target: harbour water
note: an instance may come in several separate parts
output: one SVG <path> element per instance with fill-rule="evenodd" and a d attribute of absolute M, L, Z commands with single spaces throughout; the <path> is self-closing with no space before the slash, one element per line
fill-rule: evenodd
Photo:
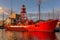
<path fill-rule="evenodd" d="M 0 29 L 0 40 L 14 40 L 14 38 L 16 39 L 17 38 L 18 40 L 21 39 L 21 40 L 23 39 L 23 37 L 21 32 L 19 34 L 20 35 L 20 39 L 19 36 L 16 36 L 16 34 L 15 34 L 15 37 L 13 36 L 15 32 L 13 33 L 11 31 L 5 31 L 5 29 Z M 60 32 L 56 32 L 56 36 L 57 36 L 58 40 L 60 40 Z M 27 33 L 24 33 L 25 34 L 24 37 L 25 37 L 25 39 L 27 39 Z M 15 37 L 16 37 L 16 38 Z M 21 38 L 22 38 L 22 39 Z"/>

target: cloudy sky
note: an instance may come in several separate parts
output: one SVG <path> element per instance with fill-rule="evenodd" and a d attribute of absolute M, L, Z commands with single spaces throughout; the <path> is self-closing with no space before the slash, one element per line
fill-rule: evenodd
<path fill-rule="evenodd" d="M 38 0 L 12 0 L 12 7 L 14 11 L 20 12 L 20 9 L 23 3 L 24 4 L 26 5 L 27 12 L 29 13 L 30 12 L 34 13 L 32 12 L 38 12 Z M 45 12 L 50 11 L 53 9 L 51 8 L 59 9 L 60 7 L 60 0 L 41 0 L 41 12 Z M 10 10 L 11 6 L 11 0 L 0 0 L 0 6 L 2 6 L 6 8 L 9 8 Z"/>
<path fill-rule="evenodd" d="M 6 8 L 6 9 L 11 9 L 11 7 L 12 7 L 13 10 L 15 11 L 16 13 L 20 13 L 21 8 L 22 4 L 25 4 L 27 13 L 38 13 L 38 0 L 0 0 L 0 6 L 2 6 L 3 8 Z M 41 13 L 47 13 L 47 12 L 52 12 L 53 7 L 56 10 L 59 9 L 60 12 L 60 0 L 41 0 L 41 9 L 40 9 Z M 12 6 L 11 6 L 11 3 L 12 3 Z M 45 19 L 44 17 L 43 19 Z M 12 2 L 11 2 L 12 1 Z"/>

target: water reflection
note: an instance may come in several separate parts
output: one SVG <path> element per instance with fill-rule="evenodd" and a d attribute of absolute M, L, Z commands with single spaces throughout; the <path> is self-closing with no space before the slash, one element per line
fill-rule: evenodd
<path fill-rule="evenodd" d="M 15 31 L 6 31 L 7 40 L 32 40 L 32 37 L 29 32 L 23 32 L 17 31 L 19 32 Z"/>

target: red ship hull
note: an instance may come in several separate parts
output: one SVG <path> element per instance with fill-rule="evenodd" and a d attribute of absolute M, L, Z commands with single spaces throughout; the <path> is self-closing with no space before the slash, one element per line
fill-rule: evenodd
<path fill-rule="evenodd" d="M 29 26 L 24 28 L 23 26 L 23 28 L 19 27 L 15 28 L 17 27 L 13 27 L 7 26 L 6 28 L 7 30 L 16 31 L 20 31 L 24 30 L 28 32 L 29 32 L 32 37 L 37 37 L 38 39 L 39 40 L 55 40 L 56 36 L 55 35 L 54 30 L 56 27 L 56 23 L 57 25 L 58 20 L 49 20 L 51 21 L 41 22 L 37 23 L 39 24 L 33 25 L 26 25 Z"/>

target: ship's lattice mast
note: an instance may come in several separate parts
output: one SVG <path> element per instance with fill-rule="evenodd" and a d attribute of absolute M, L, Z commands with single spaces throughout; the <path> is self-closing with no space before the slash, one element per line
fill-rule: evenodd
<path fill-rule="evenodd" d="M 21 22 L 24 23 L 25 21 L 25 20 L 29 19 L 27 17 L 25 5 L 22 5 L 21 12 L 20 11 Z"/>

